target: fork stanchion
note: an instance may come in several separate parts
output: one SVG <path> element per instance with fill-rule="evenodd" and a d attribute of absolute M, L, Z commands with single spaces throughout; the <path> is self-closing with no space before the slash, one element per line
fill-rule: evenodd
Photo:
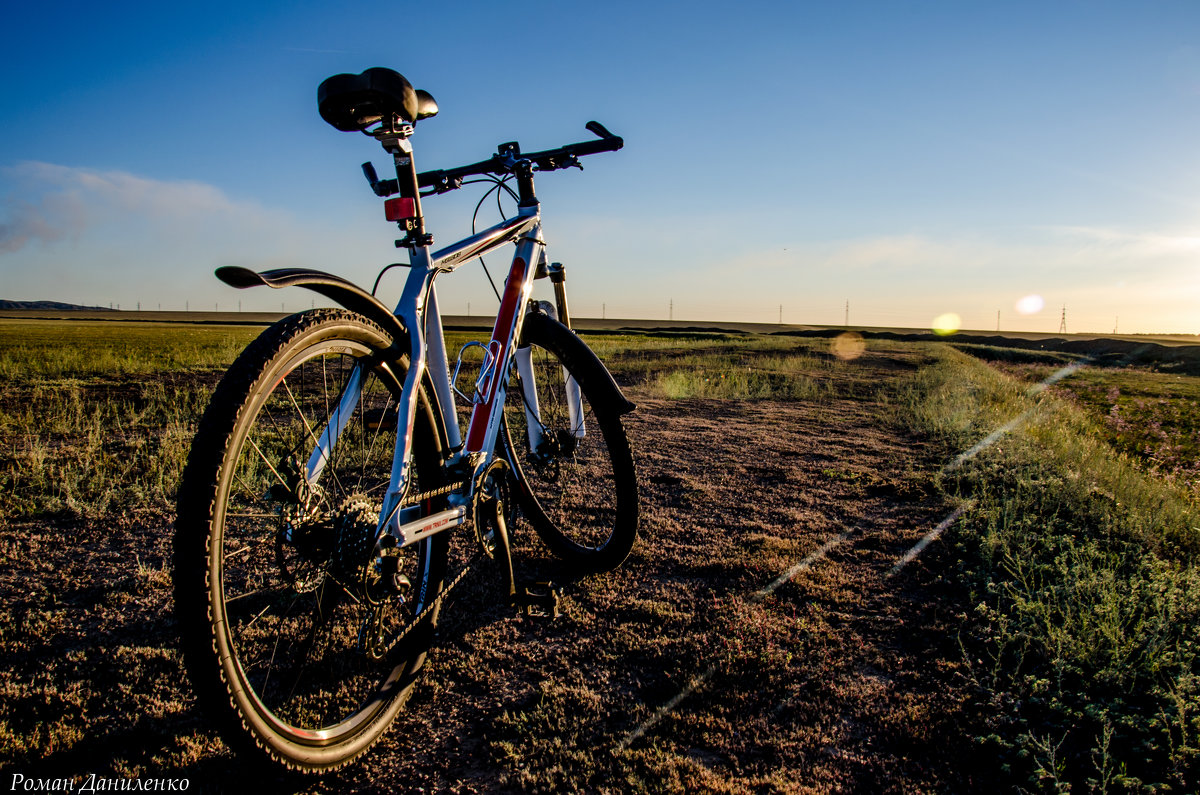
<path fill-rule="evenodd" d="M 570 329 L 571 326 L 565 284 L 565 267 L 560 261 L 549 264 L 547 271 L 553 285 L 559 322 Z"/>

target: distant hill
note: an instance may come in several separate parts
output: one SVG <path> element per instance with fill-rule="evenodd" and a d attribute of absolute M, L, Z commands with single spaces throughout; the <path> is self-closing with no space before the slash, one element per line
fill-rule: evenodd
<path fill-rule="evenodd" d="M 66 311 L 86 310 L 93 311 L 113 311 L 108 308 L 95 306 L 85 306 L 53 301 L 16 301 L 0 299 L 0 310 L 43 310 Z"/>

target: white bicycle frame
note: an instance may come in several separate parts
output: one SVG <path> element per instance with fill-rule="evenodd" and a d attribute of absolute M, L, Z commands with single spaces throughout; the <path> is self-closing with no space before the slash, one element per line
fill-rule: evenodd
<path fill-rule="evenodd" d="M 400 546 L 406 546 L 467 521 L 474 483 L 492 460 L 503 414 L 509 371 L 515 361 L 520 377 L 532 451 L 538 448 L 541 425 L 534 374 L 528 350 L 516 348 L 536 273 L 548 267 L 539 211 L 536 206 L 520 208 L 515 216 L 431 254 L 428 246 L 411 247 L 409 275 L 394 313 L 409 332 L 409 363 L 397 410 L 397 437 L 391 473 L 376 532 L 377 545 L 389 534 Z M 460 430 L 434 280 L 438 276 L 512 241 L 516 246 L 490 341 L 475 386 L 472 411 L 464 443 Z M 447 465 L 471 461 L 471 471 L 465 491 L 450 496 L 450 508 L 423 517 L 421 505 L 399 508 L 410 485 L 413 430 L 422 379 L 428 371 L 433 388 L 433 399 L 447 433 L 447 443 L 454 453 Z M 362 365 L 353 372 L 307 463 L 306 478 L 311 486 L 317 482 L 362 395 Z M 578 387 L 568 378 L 566 393 L 573 435 L 584 436 L 582 402 Z"/>

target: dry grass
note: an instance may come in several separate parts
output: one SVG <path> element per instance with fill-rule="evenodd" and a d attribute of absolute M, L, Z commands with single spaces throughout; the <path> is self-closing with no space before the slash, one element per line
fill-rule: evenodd
<path fill-rule="evenodd" d="M 141 326 L 112 336 L 78 325 L 0 325 L 6 384 L 0 392 L 1 498 L 0 562 L 0 765 L 32 775 L 184 775 L 198 791 L 234 791 L 245 785 L 309 792 L 385 791 L 684 792 L 986 791 L 1007 787 L 1118 790 L 1153 763 L 1176 788 L 1194 786 L 1197 682 L 1193 641 L 1198 590 L 1184 518 L 1191 503 L 1156 490 L 1165 471 L 1131 453 L 1113 456 L 1105 406 L 1027 397 L 1025 382 L 939 347 L 872 341 L 856 359 L 840 359 L 825 340 L 710 334 L 590 335 L 640 409 L 627 418 L 639 464 L 644 508 L 642 541 L 621 571 L 568 584 L 564 616 L 550 623 L 521 619 L 498 603 L 487 578 L 472 579 L 449 610 L 424 679 L 391 736 L 364 761 L 330 779 L 300 783 L 241 769 L 197 715 L 177 657 L 167 569 L 173 486 L 194 420 L 221 370 L 251 332 L 242 329 Z M 950 477 L 937 474 L 948 458 L 1033 405 L 1039 420 Z M 945 493 L 978 501 L 967 521 L 895 578 L 893 564 L 949 512 Z M 518 526 L 521 576 L 554 577 L 553 560 Z M 763 598 L 754 594 L 825 544 L 828 552 Z M 1117 410 L 1125 417 L 1137 375 L 1125 374 Z M 1008 362 L 1035 376 L 1048 362 Z M 1152 539 L 1150 557 L 1127 557 Z M 453 334 L 452 351 L 470 335 Z"/>

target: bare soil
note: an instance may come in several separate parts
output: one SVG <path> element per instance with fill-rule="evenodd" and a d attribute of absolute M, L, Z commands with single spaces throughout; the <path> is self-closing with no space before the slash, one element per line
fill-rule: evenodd
<path fill-rule="evenodd" d="M 299 779 L 258 771 L 233 758 L 199 715 L 176 650 L 168 564 L 172 515 L 144 510 L 89 522 L 66 518 L 16 522 L 0 528 L 0 687 L 8 735 L 0 735 L 2 770 L 31 777 L 152 776 L 190 779 L 192 792 L 245 791 L 249 782 L 278 791 L 325 792 L 659 791 L 738 792 L 925 792 L 990 790 L 992 772 L 971 760 L 972 699 L 956 634 L 963 617 L 947 551 L 936 546 L 892 576 L 895 563 L 950 512 L 928 485 L 945 456 L 898 426 L 865 385 L 887 383 L 918 365 L 918 354 L 900 352 L 864 356 L 836 393 L 818 404 L 770 401 L 662 400 L 637 387 L 627 391 L 640 408 L 626 420 L 638 461 L 643 509 L 641 540 L 621 570 L 566 584 L 563 616 L 553 620 L 526 618 L 501 605 L 488 575 L 474 576 L 445 611 L 440 637 L 412 700 L 388 736 L 365 759 L 326 779 Z M 520 575 L 530 580 L 554 577 L 554 567 L 533 538 L 519 542 Z"/>

